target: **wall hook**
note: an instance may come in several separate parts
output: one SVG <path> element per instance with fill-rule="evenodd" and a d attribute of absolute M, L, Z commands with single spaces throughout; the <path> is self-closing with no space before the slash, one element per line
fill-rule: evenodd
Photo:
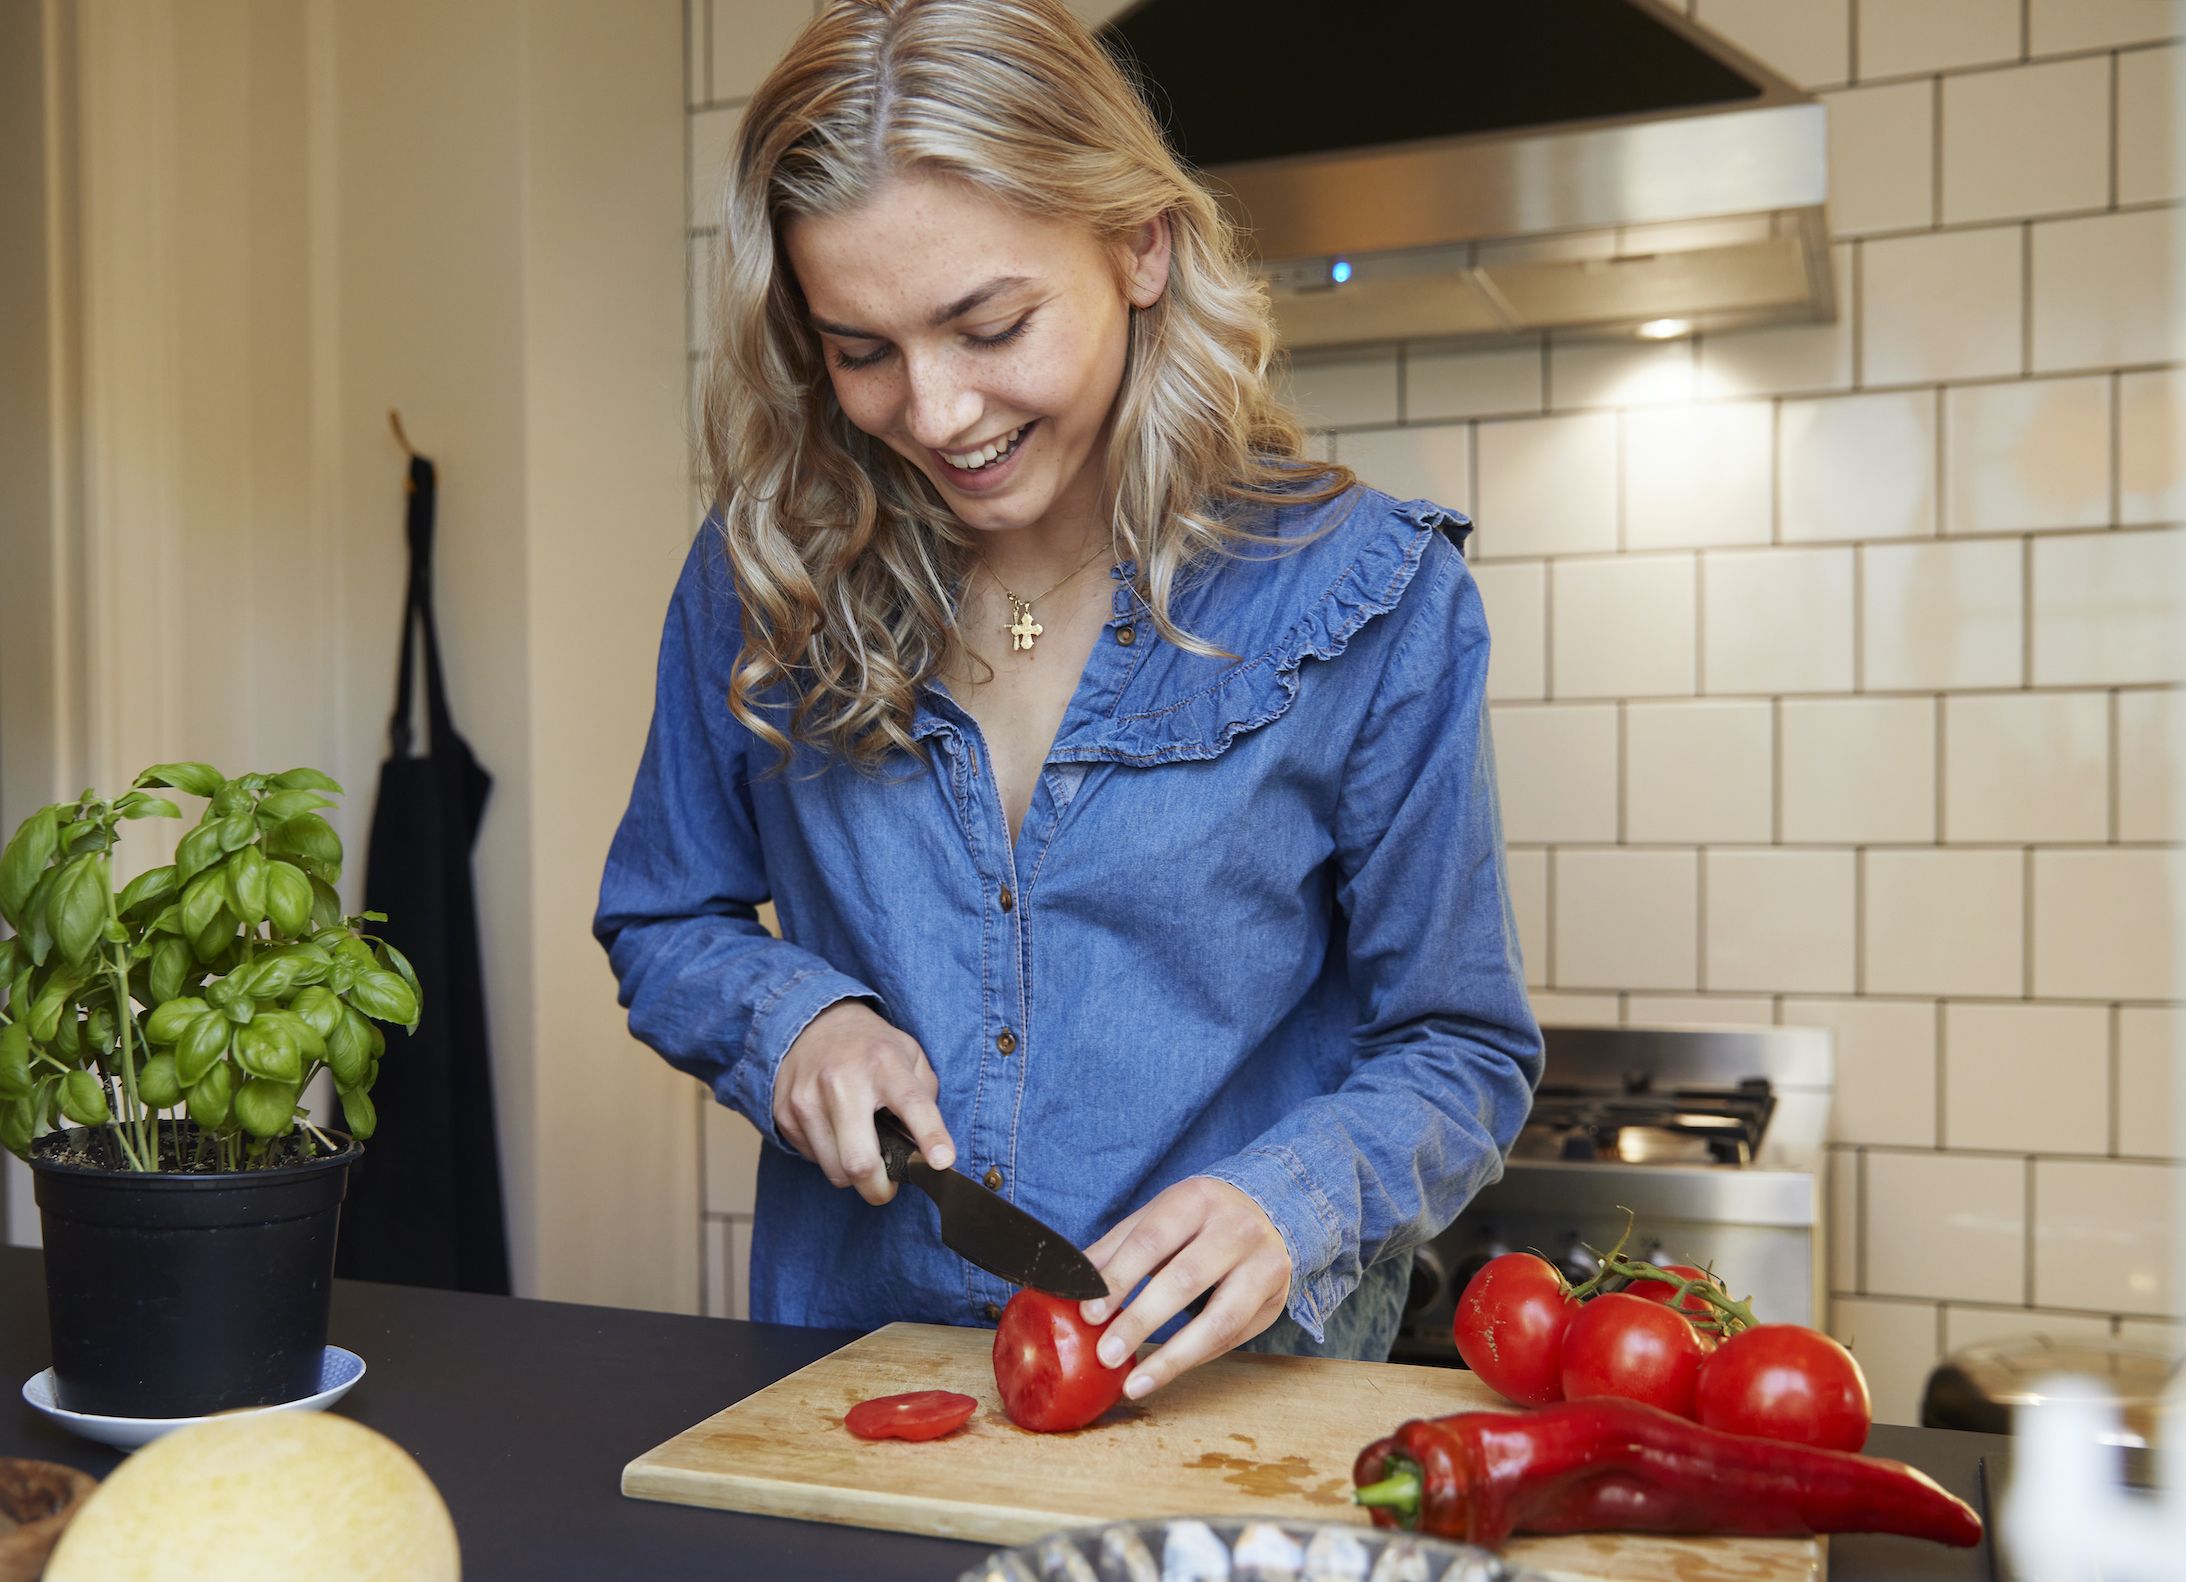
<path fill-rule="evenodd" d="M 408 440 L 397 410 L 391 407 L 388 411 L 388 418 L 392 431 L 408 457 L 414 462 L 417 458 L 417 453 Z M 404 481 L 405 494 L 415 494 L 415 480 L 406 470 Z"/>

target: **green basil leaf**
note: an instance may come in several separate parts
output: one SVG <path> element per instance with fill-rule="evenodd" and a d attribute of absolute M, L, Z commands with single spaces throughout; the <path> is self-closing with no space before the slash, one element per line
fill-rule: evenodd
<path fill-rule="evenodd" d="M 330 1039 L 341 1022 L 343 1008 L 339 999 L 328 987 L 317 985 L 302 989 L 290 1003 L 289 1008 L 324 1039 Z"/>
<path fill-rule="evenodd" d="M 145 1024 L 145 1038 L 153 1045 L 170 1046 L 178 1043 L 189 1026 L 211 1008 L 204 999 L 193 997 L 168 999 L 151 1013 Z"/>
<path fill-rule="evenodd" d="M 193 955 L 187 942 L 180 938 L 170 936 L 161 938 L 151 957 L 149 987 L 152 1000 L 163 1003 L 176 997 L 184 987 L 193 965 Z"/>
<path fill-rule="evenodd" d="M 227 910 L 223 901 L 215 910 L 204 926 L 192 936 L 191 944 L 198 961 L 211 963 L 234 938 L 237 925 L 236 920 Z"/>
<path fill-rule="evenodd" d="M 240 850 L 254 841 L 258 833 L 255 821 L 247 812 L 239 812 L 220 820 L 217 826 L 223 851 L 232 853 Z"/>
<path fill-rule="evenodd" d="M 140 787 L 154 785 L 173 787 L 200 797 L 212 797 L 222 788 L 223 778 L 217 769 L 200 761 L 156 764 L 142 772 L 132 784 Z"/>
<path fill-rule="evenodd" d="M 373 971 L 360 974 L 347 996 L 351 1004 L 371 1017 L 408 1026 L 416 1022 L 419 1012 L 417 997 L 403 979 L 393 972 Z"/>
<path fill-rule="evenodd" d="M 181 1099 L 183 1090 L 178 1074 L 176 1057 L 171 1053 L 161 1053 L 148 1060 L 137 1074 L 138 1099 L 149 1108 L 164 1109 L 171 1107 Z"/>
<path fill-rule="evenodd" d="M 117 898 L 116 910 L 124 915 L 168 901 L 177 893 L 180 883 L 176 868 L 169 864 L 146 871 L 132 879 Z"/>
<path fill-rule="evenodd" d="M 0 855 L 0 913 L 18 930 L 24 930 L 24 908 L 41 874 L 58 850 L 58 810 L 50 806 L 26 818 Z"/>
<path fill-rule="evenodd" d="M 266 912 L 280 933 L 293 936 L 302 933 L 311 921 L 313 893 L 309 878 L 303 871 L 285 860 L 272 860 L 266 864 Z"/>
<path fill-rule="evenodd" d="M 233 1089 L 232 1069 L 226 1063 L 215 1063 L 205 1070 L 197 1081 L 188 1085 L 188 1112 L 193 1122 L 208 1130 L 216 1130 L 226 1126 L 230 1118 Z"/>
<path fill-rule="evenodd" d="M 360 1141 L 369 1140 L 376 1127 L 376 1109 L 368 1094 L 359 1089 L 338 1089 L 338 1094 L 348 1129 L 352 1136 Z"/>
<path fill-rule="evenodd" d="M 299 1083 L 303 1076 L 303 1064 L 300 1046 L 292 1031 L 281 1024 L 272 1012 L 255 1019 L 237 1031 L 234 1044 L 236 1061 L 253 1076 L 281 1082 Z"/>
<path fill-rule="evenodd" d="M 202 1014 L 184 1028 L 175 1049 L 179 1079 L 185 1087 L 195 1087 L 228 1051 L 231 1040 L 231 1027 L 227 1018 L 219 1012 L 207 1012 Z"/>
<path fill-rule="evenodd" d="M 258 804 L 256 812 L 261 825 L 272 827 L 300 815 L 336 805 L 333 800 L 309 789 L 277 790 L 265 796 Z"/>
<path fill-rule="evenodd" d="M 0 1101 L 0 1144 L 19 1157 L 27 1158 L 30 1142 L 37 1123 L 37 1101 L 34 1095 L 27 1093 L 10 1102 Z"/>
<path fill-rule="evenodd" d="M 181 809 L 169 799 L 132 792 L 117 800 L 115 806 L 122 818 L 135 820 L 150 817 L 181 818 Z"/>
<path fill-rule="evenodd" d="M 326 1036 L 327 1061 L 339 1086 L 352 1087 L 360 1084 L 369 1066 L 369 1050 L 364 1021 L 356 1012 L 345 1009 L 333 1028 Z"/>
<path fill-rule="evenodd" d="M 233 1107 L 235 1118 L 248 1133 L 261 1139 L 269 1139 L 286 1132 L 293 1120 L 299 1086 L 296 1082 L 253 1077 L 234 1094 Z"/>
<path fill-rule="evenodd" d="M 186 886 L 221 859 L 225 850 L 221 841 L 221 822 L 215 821 L 201 824 L 186 834 L 178 844 L 175 861 L 178 880 Z"/>
<path fill-rule="evenodd" d="M 313 894 L 312 921 L 315 926 L 323 928 L 333 927 L 341 922 L 341 904 L 338 894 L 329 882 L 315 874 L 311 879 Z"/>
<path fill-rule="evenodd" d="M 68 1073 L 62 1082 L 60 1105 L 62 1114 L 79 1125 L 89 1127 L 104 1125 L 111 1118 L 105 1092 L 97 1077 L 87 1070 L 79 1069 Z"/>
<path fill-rule="evenodd" d="M 81 980 L 72 970 L 55 972 L 31 1003 L 26 1021 L 29 1035 L 33 1042 L 42 1045 L 51 1045 L 56 1039 L 63 1012 Z"/>
<path fill-rule="evenodd" d="M 267 862 L 256 848 L 246 845 L 235 852 L 225 866 L 230 908 L 246 928 L 254 928 L 267 917 L 268 892 Z"/>
<path fill-rule="evenodd" d="M 327 1048 L 324 1038 L 311 1024 L 291 1009 L 276 1008 L 259 1012 L 255 1025 L 264 1026 L 269 1024 L 293 1040 L 306 1067 L 326 1060 Z"/>
<path fill-rule="evenodd" d="M 326 774 L 313 768 L 301 767 L 273 776 L 270 784 L 283 789 L 309 789 L 341 795 L 344 789 Z"/>
<path fill-rule="evenodd" d="M 397 948 L 385 940 L 380 940 L 377 955 L 380 962 L 396 971 L 411 990 L 418 1003 L 422 1008 L 422 989 L 415 971 L 406 956 Z"/>
<path fill-rule="evenodd" d="M 22 1022 L 16 1021 L 0 1027 L 0 1101 L 13 1101 L 29 1093 L 32 1083 L 29 1061 L 29 1039 L 27 1029 Z"/>
<path fill-rule="evenodd" d="M 190 880 L 183 893 L 180 919 L 182 932 L 192 939 L 202 931 L 224 905 L 227 889 L 223 870 L 214 869 Z"/>
<path fill-rule="evenodd" d="M 81 966 L 97 943 L 111 896 L 107 862 L 103 854 L 87 853 L 71 859 L 60 869 L 46 907 L 56 946 L 71 965 Z"/>

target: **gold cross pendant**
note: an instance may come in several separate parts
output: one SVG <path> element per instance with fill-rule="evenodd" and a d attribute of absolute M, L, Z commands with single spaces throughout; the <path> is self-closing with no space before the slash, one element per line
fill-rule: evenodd
<path fill-rule="evenodd" d="M 1012 640 L 1012 651 L 1030 652 L 1033 648 L 1035 639 L 1044 632 L 1044 628 L 1034 619 L 1030 604 L 1019 600 L 1012 596 L 1011 601 L 1016 618 L 1006 629 Z"/>

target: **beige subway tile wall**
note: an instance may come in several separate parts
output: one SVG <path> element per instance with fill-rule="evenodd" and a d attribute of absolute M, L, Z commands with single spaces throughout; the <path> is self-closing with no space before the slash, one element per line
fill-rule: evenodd
<path fill-rule="evenodd" d="M 1829 1191 L 1831 1327 L 1861 1352 L 1884 1419 L 1912 1421 L 1926 1372 L 1945 1349 L 2031 1328 L 2180 1345 L 2181 1294 L 2162 1278 L 2168 1181 L 2183 1148 L 2166 1124 L 2180 1024 L 2166 965 L 2180 910 L 2180 531 L 2186 512 L 2172 280 L 2183 184 L 2173 145 L 2181 0 L 1687 0 L 1689 15 L 1826 99 L 1837 321 L 1646 345 L 1531 338 L 1481 350 L 1428 342 L 1298 359 L 1289 386 L 1322 448 L 1380 485 L 1473 513 L 1475 574 L 1496 636 L 1490 678 L 1517 921 L 1538 1014 L 1551 1025 L 1773 1022 L 1830 1027 L 1840 1060 Z M 807 14 L 810 0 L 688 0 L 693 366 L 703 345 L 720 164 L 745 97 Z M 698 1218 L 711 1312 L 741 1312 L 755 1141 L 749 1127 L 707 1102 Z"/>

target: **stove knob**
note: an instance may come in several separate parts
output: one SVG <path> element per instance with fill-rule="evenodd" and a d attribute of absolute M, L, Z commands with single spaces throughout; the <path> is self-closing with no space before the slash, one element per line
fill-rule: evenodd
<path fill-rule="evenodd" d="M 1484 1231 L 1484 1240 L 1456 1264 L 1449 1277 L 1447 1286 L 1454 1303 L 1477 1273 L 1495 1258 L 1508 1253 L 1511 1249 L 1498 1238 L 1492 1229 Z"/>

